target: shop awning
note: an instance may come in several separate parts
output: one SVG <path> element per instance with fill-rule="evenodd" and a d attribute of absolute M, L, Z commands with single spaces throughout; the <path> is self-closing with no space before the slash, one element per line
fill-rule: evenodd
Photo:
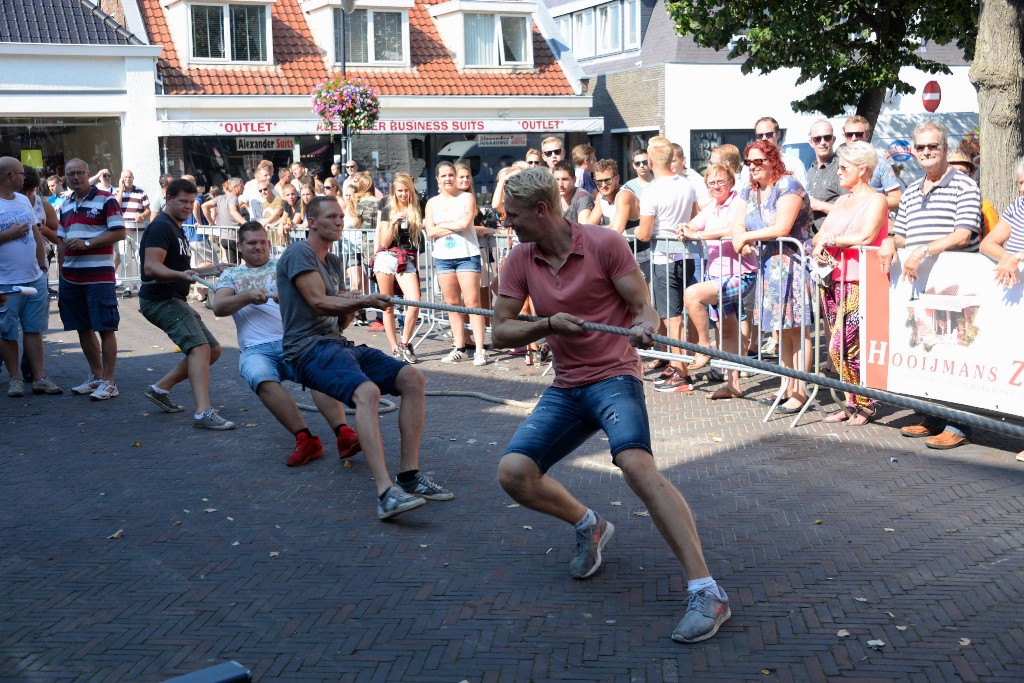
<path fill-rule="evenodd" d="M 604 129 L 603 117 L 559 118 L 510 118 L 440 118 L 418 119 L 380 119 L 372 130 L 363 132 L 376 134 L 483 133 L 557 133 L 574 132 L 601 133 Z M 340 133 L 340 130 L 329 131 L 318 119 L 299 120 L 173 120 L 157 121 L 160 137 L 197 136 L 248 135 L 289 136 Z"/>

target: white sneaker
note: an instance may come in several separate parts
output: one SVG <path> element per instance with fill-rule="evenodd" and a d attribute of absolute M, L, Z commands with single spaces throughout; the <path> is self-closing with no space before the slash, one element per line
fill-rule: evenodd
<path fill-rule="evenodd" d="M 84 383 L 76 386 L 71 389 L 72 393 L 78 395 L 85 395 L 92 394 L 100 385 L 101 381 L 97 379 L 90 373 L 87 379 Z"/>
<path fill-rule="evenodd" d="M 475 351 L 473 361 L 474 366 L 483 366 L 487 364 L 487 354 L 485 350 Z"/>
<path fill-rule="evenodd" d="M 463 361 L 467 359 L 466 354 L 458 349 L 453 349 L 449 354 L 442 359 L 442 363 L 454 363 Z"/>
<path fill-rule="evenodd" d="M 119 396 L 119 392 L 114 383 L 105 380 L 101 380 L 98 387 L 90 394 L 90 400 L 106 400 L 117 397 Z"/>

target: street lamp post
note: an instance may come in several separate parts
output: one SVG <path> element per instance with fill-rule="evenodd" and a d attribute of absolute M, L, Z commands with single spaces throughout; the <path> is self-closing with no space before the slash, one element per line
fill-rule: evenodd
<path fill-rule="evenodd" d="M 342 15 L 341 16 L 342 22 L 340 34 L 341 44 L 341 70 L 343 79 L 347 76 L 347 18 L 355 9 L 356 0 L 341 0 Z M 348 124 L 346 122 L 343 126 L 342 136 L 343 150 L 342 149 L 343 162 L 347 162 L 351 160 L 352 156 L 352 151 L 351 138 Z"/>

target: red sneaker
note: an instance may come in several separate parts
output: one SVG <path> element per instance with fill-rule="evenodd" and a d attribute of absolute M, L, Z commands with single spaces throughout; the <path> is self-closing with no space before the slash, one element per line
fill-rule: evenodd
<path fill-rule="evenodd" d="M 353 456 L 361 451 L 361 447 L 357 433 L 347 425 L 340 427 L 339 434 L 337 440 L 339 459 L 343 460 Z"/>
<path fill-rule="evenodd" d="M 315 436 L 310 437 L 303 433 L 296 434 L 296 446 L 294 451 L 288 458 L 286 462 L 287 466 L 292 467 L 297 467 L 319 458 L 323 455 L 322 443 L 319 437 Z"/>
<path fill-rule="evenodd" d="M 376 320 L 368 326 L 366 330 L 373 331 L 380 331 L 385 329 L 383 325 L 379 320 Z"/>

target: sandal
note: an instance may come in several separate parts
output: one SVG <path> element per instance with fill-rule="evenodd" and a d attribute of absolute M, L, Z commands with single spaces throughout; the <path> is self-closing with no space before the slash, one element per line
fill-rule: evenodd
<path fill-rule="evenodd" d="M 868 424 L 875 414 L 875 410 L 871 409 L 859 409 L 848 419 L 848 424 L 852 426 L 862 426 Z"/>
<path fill-rule="evenodd" d="M 708 400 L 723 400 L 744 398 L 744 394 L 733 389 L 733 388 L 726 386 L 718 389 L 714 392 L 707 396 Z"/>
<path fill-rule="evenodd" d="M 663 368 L 668 365 L 668 361 L 663 359 L 653 359 L 645 364 L 644 367 L 645 373 L 650 373 L 656 370 L 659 370 Z"/>
<path fill-rule="evenodd" d="M 687 369 L 691 371 L 699 370 L 709 365 L 712 359 L 707 354 L 696 353 L 692 362 L 687 365 Z"/>
<path fill-rule="evenodd" d="M 828 423 L 837 423 L 847 421 L 857 414 L 855 411 L 851 413 L 848 408 L 843 408 L 838 411 L 829 415 L 823 419 L 823 422 Z"/>

